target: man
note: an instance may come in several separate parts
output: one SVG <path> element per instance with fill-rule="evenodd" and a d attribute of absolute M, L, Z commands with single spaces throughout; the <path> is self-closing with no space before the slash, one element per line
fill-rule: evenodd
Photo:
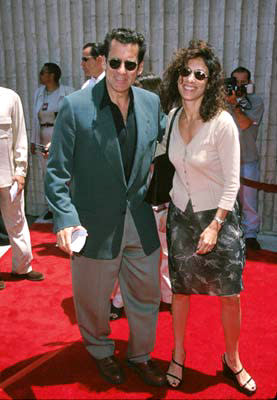
<path fill-rule="evenodd" d="M 143 35 L 124 28 L 114 30 L 105 37 L 106 77 L 96 85 L 74 93 L 66 98 L 56 121 L 46 177 L 46 194 L 54 215 L 54 228 L 57 233 L 57 242 L 60 248 L 71 255 L 74 300 L 78 323 L 86 348 L 94 358 L 101 374 L 105 379 L 114 384 L 124 382 L 123 370 L 114 355 L 114 341 L 109 338 L 110 330 L 109 316 L 110 312 L 110 299 L 116 279 L 119 278 L 124 305 L 130 328 L 127 365 L 139 374 L 147 384 L 160 386 L 165 383 L 164 375 L 149 357 L 154 345 L 160 298 L 158 261 L 159 263 L 160 246 L 152 207 L 144 201 L 149 170 L 157 139 L 163 133 L 160 124 L 160 103 L 157 95 L 131 86 L 143 69 L 143 59 L 146 48 Z M 71 233 L 80 225 L 86 228 L 88 234 L 85 246 L 80 254 L 71 254 Z"/>
<path fill-rule="evenodd" d="M 153 207 L 155 217 L 158 230 L 159 237 L 161 245 L 160 264 L 159 263 L 160 275 L 161 301 L 165 303 L 171 303 L 172 294 L 171 285 L 169 277 L 168 262 L 168 252 L 165 232 L 160 231 L 159 227 L 160 223 L 160 218 L 163 216 L 165 219 L 167 215 L 167 209 L 165 205 L 161 205 L 163 206 Z M 159 95 L 159 90 L 161 83 L 161 78 L 157 75 L 151 73 L 144 73 L 138 77 L 134 83 L 135 86 L 149 90 Z M 118 283 L 117 283 L 114 290 L 113 297 L 111 305 L 111 309 L 110 320 L 117 320 L 123 316 L 124 306 L 122 298 L 120 291 L 120 287 Z M 166 122 L 166 116 L 164 113 L 164 118 Z"/>
<path fill-rule="evenodd" d="M 31 266 L 32 254 L 29 229 L 25 216 L 24 205 L 24 191 L 25 179 L 27 171 L 27 137 L 22 106 L 19 96 L 12 90 L 0 87 L 0 208 L 5 227 L 8 233 L 12 250 L 12 275 L 19 279 L 26 279 L 32 281 L 39 281 L 44 279 L 43 273 L 32 270 Z M 16 195 L 13 200 L 11 196 L 11 186 L 15 191 Z M 0 289 L 5 289 L 5 283 L 0 279 Z"/>
<path fill-rule="evenodd" d="M 85 76 L 89 78 L 82 86 L 82 90 L 83 89 L 89 86 L 93 87 L 97 83 L 105 76 L 104 67 L 103 62 L 104 64 L 104 49 L 102 43 L 88 43 L 83 46 L 81 66 L 82 66 Z"/>
<path fill-rule="evenodd" d="M 259 127 L 262 117 L 264 109 L 263 99 L 252 92 L 253 86 L 251 83 L 251 74 L 249 70 L 243 67 L 238 67 L 231 73 L 231 77 L 236 78 L 237 90 L 233 92 L 231 96 L 226 97 L 231 106 L 232 114 L 239 129 L 240 134 L 241 156 L 241 176 L 252 180 L 259 181 L 259 157 L 256 142 Z M 241 185 L 239 195 L 242 212 L 242 226 L 244 231 L 246 243 L 246 247 L 256 250 L 260 250 L 260 245 L 257 240 L 257 236 L 259 229 L 260 222 L 257 210 L 257 190 L 245 185 Z"/>

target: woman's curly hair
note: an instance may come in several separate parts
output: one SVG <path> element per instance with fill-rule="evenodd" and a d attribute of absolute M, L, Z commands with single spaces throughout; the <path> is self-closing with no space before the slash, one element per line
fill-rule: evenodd
<path fill-rule="evenodd" d="M 178 90 L 178 80 L 181 68 L 187 66 L 188 60 L 201 57 L 208 69 L 209 73 L 208 82 L 200 108 L 200 116 L 204 122 L 211 120 L 219 111 L 226 108 L 225 103 L 225 95 L 223 82 L 223 74 L 221 65 L 217 57 L 214 53 L 211 47 L 207 42 L 200 40 L 191 40 L 188 48 L 184 48 L 177 51 L 173 59 L 164 73 L 163 80 L 161 87 L 161 103 L 164 111 L 168 113 L 174 106 L 178 106 L 182 104 L 181 97 Z"/>

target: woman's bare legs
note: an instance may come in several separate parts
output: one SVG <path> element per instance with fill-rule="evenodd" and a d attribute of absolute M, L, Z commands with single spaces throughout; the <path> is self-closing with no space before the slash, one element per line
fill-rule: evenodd
<path fill-rule="evenodd" d="M 242 369 L 242 365 L 239 356 L 239 341 L 241 322 L 241 318 L 240 295 L 235 295 L 233 296 L 224 296 L 220 297 L 221 307 L 221 319 L 223 327 L 225 340 L 226 352 L 225 357 L 227 364 L 234 372 L 238 372 Z M 237 375 L 237 379 L 240 385 L 243 385 L 251 377 L 245 369 L 239 374 Z M 252 379 L 246 386 L 247 390 L 255 391 L 256 387 L 255 383 Z"/>
<path fill-rule="evenodd" d="M 173 352 L 172 357 L 177 363 L 183 365 L 185 358 L 185 351 L 184 346 L 186 327 L 189 312 L 190 300 L 190 296 L 178 294 L 173 294 L 172 301 L 173 333 L 174 331 L 174 348 Z M 183 369 L 179 366 L 171 362 L 169 368 L 167 372 L 178 377 L 182 380 Z M 179 381 L 170 376 L 166 376 L 171 386 L 177 386 L 179 383 Z"/>

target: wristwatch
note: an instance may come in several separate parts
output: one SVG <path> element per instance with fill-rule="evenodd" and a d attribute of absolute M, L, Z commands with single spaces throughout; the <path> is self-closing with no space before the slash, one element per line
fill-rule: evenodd
<path fill-rule="evenodd" d="M 221 227 L 224 223 L 224 220 L 223 220 L 217 216 L 216 215 L 213 219 L 217 222 L 218 222 L 218 223 Z"/>

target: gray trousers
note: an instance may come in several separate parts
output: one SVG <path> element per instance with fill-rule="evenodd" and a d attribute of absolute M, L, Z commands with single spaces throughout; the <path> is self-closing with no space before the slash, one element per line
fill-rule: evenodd
<path fill-rule="evenodd" d="M 73 255 L 71 263 L 73 291 L 76 314 L 80 331 L 87 349 L 94 358 L 101 359 L 113 355 L 115 346 L 114 342 L 109 336 L 111 331 L 109 318 L 110 314 L 110 300 L 116 279 L 119 280 L 124 306 L 130 329 L 127 358 L 135 362 L 140 362 L 150 359 L 150 352 L 153 351 L 156 334 L 156 327 L 160 301 L 159 265 L 160 247 L 149 256 L 145 255 L 130 212 L 127 208 L 122 244 L 119 255 L 115 259 L 109 260 L 101 260 Z"/>

